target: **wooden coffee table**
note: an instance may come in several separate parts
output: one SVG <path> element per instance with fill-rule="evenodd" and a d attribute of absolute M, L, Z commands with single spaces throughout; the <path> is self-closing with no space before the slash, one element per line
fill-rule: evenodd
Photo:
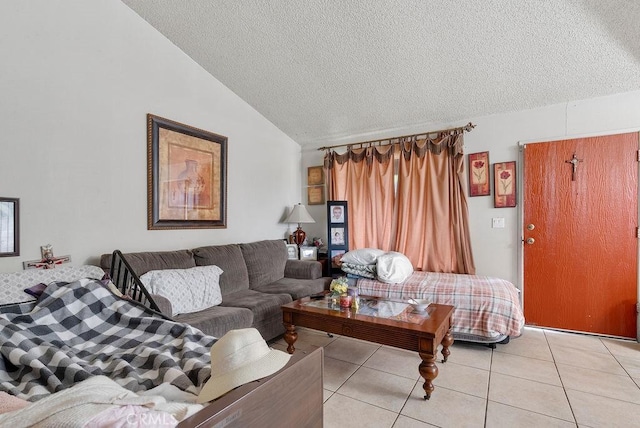
<path fill-rule="evenodd" d="M 452 314 L 455 307 L 448 305 L 431 304 L 424 313 L 415 312 L 411 306 L 405 303 L 376 297 L 360 296 L 360 304 L 358 309 L 341 309 L 328 296 L 321 300 L 312 300 L 308 297 L 283 305 L 283 319 L 286 330 L 284 338 L 288 346 L 287 351 L 292 355 L 295 350 L 294 344 L 297 339 L 296 325 L 309 328 L 418 352 L 422 360 L 418 369 L 424 380 L 425 399 L 429 399 L 434 389 L 433 380 L 438 376 L 438 369 L 435 363 L 438 345 L 442 344 L 443 364 L 450 354 L 449 348 L 453 343 L 453 338 L 450 332 Z"/>

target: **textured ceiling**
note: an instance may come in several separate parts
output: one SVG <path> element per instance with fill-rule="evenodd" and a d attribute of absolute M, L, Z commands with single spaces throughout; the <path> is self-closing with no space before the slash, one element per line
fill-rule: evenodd
<path fill-rule="evenodd" d="M 361 136 L 381 130 L 429 124 L 464 125 L 472 117 L 530 108 L 640 89 L 640 0 L 556 0 L 552 1 L 494 0 L 394 0 L 217 0 L 122 0 L 126 4 L 225 85 L 300 144 L 318 145 Z"/>

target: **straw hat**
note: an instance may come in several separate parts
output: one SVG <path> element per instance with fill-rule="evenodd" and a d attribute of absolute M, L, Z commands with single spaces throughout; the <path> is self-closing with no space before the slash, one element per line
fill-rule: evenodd
<path fill-rule="evenodd" d="M 197 399 L 197 403 L 204 403 L 215 399 L 241 385 L 273 374 L 285 366 L 290 359 L 290 355 L 284 352 L 270 349 L 256 328 L 244 328 L 230 331 L 212 345 L 210 352 L 211 356 L 211 376 L 202 389 Z"/>

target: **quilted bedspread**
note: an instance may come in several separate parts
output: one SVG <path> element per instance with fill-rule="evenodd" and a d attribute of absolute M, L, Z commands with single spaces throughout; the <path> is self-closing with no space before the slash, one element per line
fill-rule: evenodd
<path fill-rule="evenodd" d="M 0 390 L 30 401 L 37 400 L 93 376 L 105 375 L 130 391 L 138 392 L 147 390 L 167 382 L 185 391 L 197 394 L 210 372 L 210 347 L 217 340 L 187 325 L 166 320 L 143 306 L 115 296 L 97 280 L 84 279 L 71 283 L 50 283 L 31 310 L 22 309 L 22 313 L 0 313 Z"/>
<path fill-rule="evenodd" d="M 414 272 L 405 282 L 396 284 L 389 284 L 370 279 L 362 278 L 357 279 L 358 292 L 363 295 L 383 297 L 391 299 L 404 300 L 412 298 L 428 299 L 435 303 L 455 306 L 452 318 L 452 334 L 461 336 L 470 335 L 492 339 L 502 336 L 518 337 L 524 324 L 524 316 L 519 301 L 518 291 L 512 283 L 502 279 L 485 276 L 427 272 Z"/>

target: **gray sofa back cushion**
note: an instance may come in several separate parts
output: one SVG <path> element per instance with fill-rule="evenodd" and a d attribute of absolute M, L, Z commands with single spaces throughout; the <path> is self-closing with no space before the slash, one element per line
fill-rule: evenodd
<path fill-rule="evenodd" d="M 286 247 L 284 240 L 265 240 L 256 242 L 240 244 L 241 249 L 248 269 L 249 283 L 250 288 L 259 287 L 279 280 L 284 278 L 285 265 L 288 258 Z"/>
<path fill-rule="evenodd" d="M 224 296 L 237 291 L 249 289 L 249 277 L 246 264 L 240 248 L 237 244 L 200 247 L 192 250 L 195 264 L 199 266 L 215 265 L 221 268 L 223 272 L 220 277 L 220 286 L 222 295 L 224 301 Z"/>
<path fill-rule="evenodd" d="M 149 252 L 131 253 L 123 254 L 125 258 L 137 275 L 140 276 L 152 270 L 173 269 L 185 269 L 197 266 L 196 265 L 191 251 L 187 250 L 175 250 L 177 251 L 153 252 Z M 111 260 L 112 254 L 102 254 L 100 263 L 103 269 L 110 269 Z"/>

